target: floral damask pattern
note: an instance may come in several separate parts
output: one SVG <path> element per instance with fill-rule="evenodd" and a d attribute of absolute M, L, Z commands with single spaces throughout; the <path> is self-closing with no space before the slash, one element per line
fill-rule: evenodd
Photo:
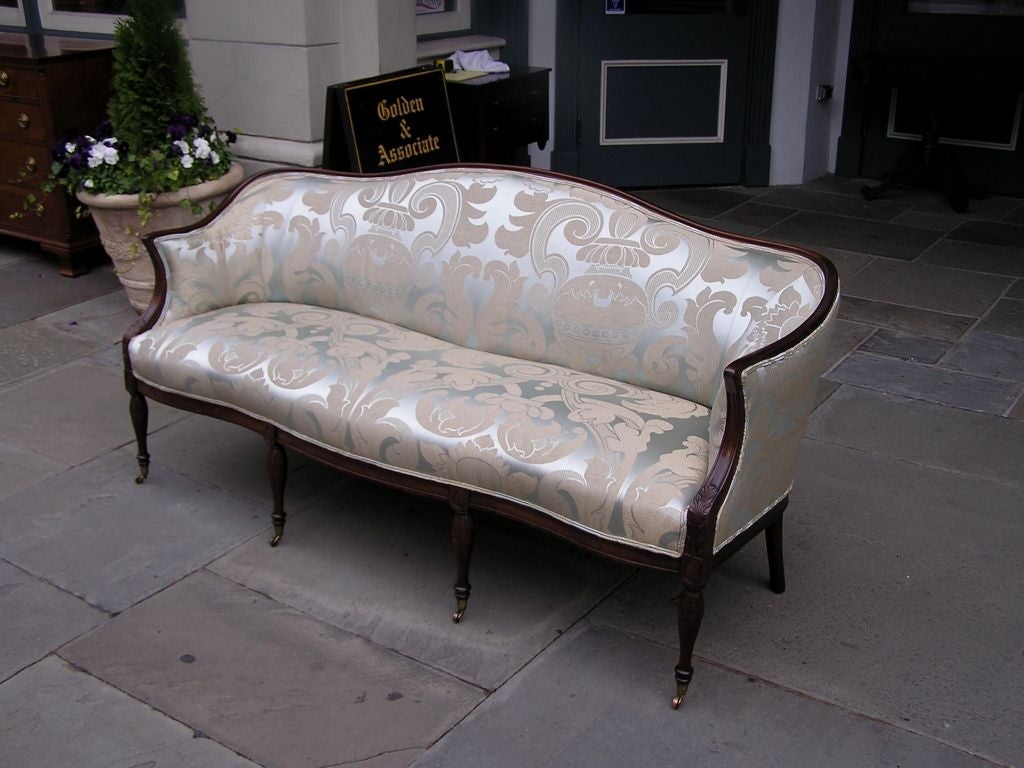
<path fill-rule="evenodd" d="M 297 173 L 274 176 L 246 187 L 230 210 L 195 236 L 160 240 L 160 253 L 174 267 L 165 319 L 248 301 L 287 301 L 350 311 L 419 331 L 459 345 L 564 366 L 672 394 L 711 406 L 726 363 L 776 340 L 810 314 L 822 294 L 822 274 L 813 263 L 787 252 L 732 243 L 671 221 L 608 192 L 515 172 L 459 169 L 359 181 Z"/>
<path fill-rule="evenodd" d="M 738 242 L 685 225 L 607 190 L 525 172 L 458 168 L 358 179 L 288 171 L 245 185 L 229 208 L 201 229 L 156 240 L 168 277 L 168 297 L 156 326 L 133 341 L 130 353 L 135 372 L 144 380 L 253 413 L 332 449 L 405 471 L 435 476 L 513 498 L 602 535 L 673 553 L 681 546 L 686 504 L 703 480 L 722 440 L 726 416 L 723 372 L 728 364 L 788 335 L 814 312 L 825 293 L 825 275 L 811 259 L 765 244 Z M 827 328 L 793 351 L 749 369 L 744 379 L 746 419 L 740 468 L 722 509 L 718 546 L 749 524 L 788 489 Z"/>
<path fill-rule="evenodd" d="M 132 340 L 131 351 L 135 376 L 157 387 L 241 410 L 331 449 L 376 463 L 481 489 L 522 502 L 610 538 L 629 540 L 657 550 L 676 551 L 686 508 L 708 469 L 707 408 L 675 397 L 560 367 L 466 349 L 397 326 L 350 313 L 287 303 L 256 303 L 218 310 L 164 324 Z"/>

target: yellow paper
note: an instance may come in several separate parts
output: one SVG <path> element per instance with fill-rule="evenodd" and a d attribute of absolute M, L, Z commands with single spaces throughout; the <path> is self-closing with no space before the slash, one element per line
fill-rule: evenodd
<path fill-rule="evenodd" d="M 456 82 L 467 80 L 486 75 L 487 73 L 482 71 L 466 70 L 447 72 L 445 75 L 446 80 Z"/>

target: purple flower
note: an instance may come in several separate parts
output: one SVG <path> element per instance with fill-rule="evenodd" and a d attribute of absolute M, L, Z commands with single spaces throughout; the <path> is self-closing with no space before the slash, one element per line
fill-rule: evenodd
<path fill-rule="evenodd" d="M 186 126 L 180 122 L 173 122 L 168 127 L 168 133 L 174 142 L 175 141 L 182 140 L 185 136 L 187 132 Z"/>
<path fill-rule="evenodd" d="M 224 132 L 226 133 L 228 143 L 235 143 L 237 139 L 237 135 L 234 131 L 228 130 Z"/>
<path fill-rule="evenodd" d="M 98 139 L 103 139 L 113 137 L 113 130 L 112 123 L 108 120 L 104 120 L 97 126 L 96 135 Z"/>
<path fill-rule="evenodd" d="M 72 154 L 68 162 L 72 169 L 83 169 L 88 167 L 89 152 L 81 149 Z"/>

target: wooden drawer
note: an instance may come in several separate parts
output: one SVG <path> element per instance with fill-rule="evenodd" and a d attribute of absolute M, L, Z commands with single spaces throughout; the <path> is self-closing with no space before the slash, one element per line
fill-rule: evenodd
<path fill-rule="evenodd" d="M 39 90 L 38 75 L 35 70 L 16 67 L 6 63 L 0 63 L 0 99 L 13 99 L 39 101 Z"/>
<path fill-rule="evenodd" d="M 43 146 L 12 141 L 2 141 L 0 145 L 0 183 L 22 183 L 36 188 L 46 179 L 51 163 L 51 152 Z M 21 170 L 25 171 L 25 176 L 18 176 Z"/>
<path fill-rule="evenodd" d="M 39 142 L 45 144 L 47 137 L 47 124 L 44 112 L 40 106 L 24 102 L 8 101 L 0 101 L 0 135 L 10 137 L 16 140 Z"/>

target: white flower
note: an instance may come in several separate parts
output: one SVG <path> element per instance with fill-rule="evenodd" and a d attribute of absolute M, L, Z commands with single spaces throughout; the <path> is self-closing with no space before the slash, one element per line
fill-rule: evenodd
<path fill-rule="evenodd" d="M 94 181 L 91 179 L 85 179 L 83 183 L 83 187 L 87 188 L 91 188 L 94 187 Z"/>
<path fill-rule="evenodd" d="M 182 166 L 186 169 L 190 169 L 192 166 L 194 161 L 192 156 L 186 154 L 181 156 L 180 159 Z"/>
<path fill-rule="evenodd" d="M 219 164 L 220 158 L 217 152 L 211 149 L 210 154 L 210 160 L 213 165 Z"/>
<path fill-rule="evenodd" d="M 182 152 L 183 157 L 190 155 L 190 146 L 186 141 L 182 140 L 178 140 L 172 143 Z"/>
<path fill-rule="evenodd" d="M 110 145 L 105 141 L 103 145 L 102 144 L 101 154 L 103 162 L 109 165 L 115 165 L 119 160 L 119 152 L 114 146 L 110 146 L 117 140 L 109 139 Z"/>
<path fill-rule="evenodd" d="M 211 149 L 207 140 L 201 137 L 197 137 L 193 142 L 195 149 L 195 156 L 200 159 L 206 158 L 210 155 Z"/>
<path fill-rule="evenodd" d="M 72 142 L 66 143 L 64 148 L 66 153 L 70 155 L 74 154 L 77 149 L 77 145 Z"/>
<path fill-rule="evenodd" d="M 116 140 L 106 140 L 102 143 L 94 144 L 90 149 L 88 161 L 89 167 L 94 168 L 99 166 L 104 163 L 111 165 L 115 165 L 119 159 L 119 154 L 117 149 L 112 145 Z"/>

